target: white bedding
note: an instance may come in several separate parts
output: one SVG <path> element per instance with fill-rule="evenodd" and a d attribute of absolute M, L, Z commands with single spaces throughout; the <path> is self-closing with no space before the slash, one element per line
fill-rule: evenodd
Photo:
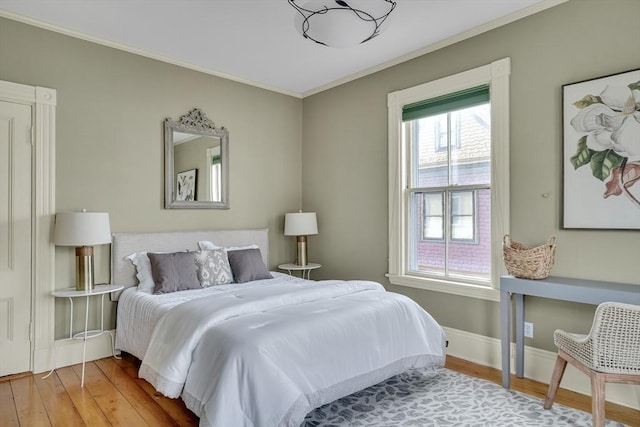
<path fill-rule="evenodd" d="M 128 291 L 119 298 L 117 346 L 143 359 L 139 374 L 164 394 L 174 397 L 181 395 L 187 407 L 200 417 L 200 425 L 223 426 L 298 426 L 312 409 L 409 369 L 444 365 L 445 338 L 441 327 L 416 303 L 401 295 L 387 292 L 378 283 L 355 281 L 328 281 L 312 282 L 278 274 L 275 279 L 160 295 L 149 295 Z M 133 301 L 141 307 L 149 325 L 145 331 L 140 319 L 125 319 Z M 157 324 L 150 342 L 147 331 Z M 121 329 L 134 332 L 133 337 L 121 333 Z"/>
<path fill-rule="evenodd" d="M 154 295 L 146 292 L 138 292 L 136 287 L 128 287 L 122 294 L 118 302 L 116 337 L 116 348 L 131 354 L 141 360 L 144 358 L 154 328 L 160 317 L 172 308 L 184 302 L 227 291 L 228 289 L 249 288 L 263 285 L 265 281 L 261 280 L 246 283 L 214 286 L 197 290 L 193 290 Z M 290 275 L 277 272 L 270 272 L 274 278 L 281 281 L 304 282 L 303 280 Z"/>

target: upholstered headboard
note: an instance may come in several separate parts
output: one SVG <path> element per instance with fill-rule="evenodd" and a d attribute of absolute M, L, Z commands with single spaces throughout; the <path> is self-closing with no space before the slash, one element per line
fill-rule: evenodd
<path fill-rule="evenodd" d="M 147 233 L 113 233 L 111 260 L 112 267 L 111 272 L 112 284 L 127 287 L 136 286 L 137 282 L 135 266 L 125 257 L 133 253 L 145 251 L 150 252 L 164 252 L 194 250 L 198 250 L 198 241 L 207 240 L 219 246 L 227 247 L 234 246 L 243 246 L 255 244 L 260 248 L 261 254 L 266 266 L 268 267 L 268 229 L 258 229 L 254 230 L 225 230 L 193 231 Z M 112 300 L 117 301 L 121 292 L 112 294 Z"/>

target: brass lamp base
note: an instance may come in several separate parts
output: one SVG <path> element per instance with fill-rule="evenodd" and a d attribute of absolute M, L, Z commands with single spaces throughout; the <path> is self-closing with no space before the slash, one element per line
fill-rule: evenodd
<path fill-rule="evenodd" d="M 94 289 L 94 264 L 93 260 L 94 248 L 91 246 L 76 247 L 76 290 L 81 291 L 88 291 Z"/>
<path fill-rule="evenodd" d="M 297 236 L 297 255 L 296 259 L 295 264 L 299 266 L 305 266 L 308 264 L 307 253 L 307 236 Z"/>

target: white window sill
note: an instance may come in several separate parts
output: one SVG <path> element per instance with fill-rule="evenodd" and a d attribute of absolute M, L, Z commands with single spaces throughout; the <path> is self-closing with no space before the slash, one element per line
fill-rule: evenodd
<path fill-rule="evenodd" d="M 393 275 L 387 274 L 389 281 L 394 285 L 403 286 L 456 295 L 464 296 L 498 302 L 500 299 L 500 294 L 499 290 L 485 286 L 450 282 L 427 278 L 421 278 L 413 276 L 401 275 Z"/>

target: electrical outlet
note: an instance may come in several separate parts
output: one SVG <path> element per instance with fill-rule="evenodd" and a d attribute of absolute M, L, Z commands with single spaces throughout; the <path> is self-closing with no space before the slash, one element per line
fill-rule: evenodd
<path fill-rule="evenodd" d="M 534 329 L 533 328 L 533 324 L 529 322 L 524 322 L 524 336 L 528 338 L 533 338 L 533 333 Z"/>

